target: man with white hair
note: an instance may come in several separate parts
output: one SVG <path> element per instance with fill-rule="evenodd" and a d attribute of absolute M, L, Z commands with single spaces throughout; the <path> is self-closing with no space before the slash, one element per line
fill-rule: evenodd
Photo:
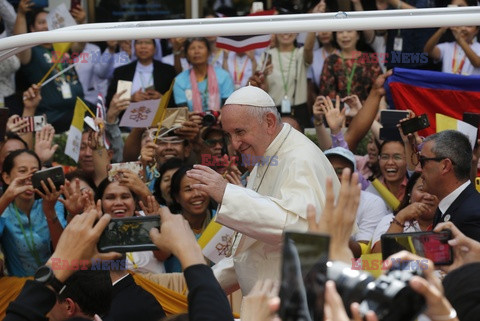
<path fill-rule="evenodd" d="M 326 178 L 331 176 L 336 196 L 340 185 L 333 168 L 320 149 L 305 136 L 287 124 L 283 123 L 272 99 L 267 93 L 258 87 L 247 86 L 237 90 L 227 100 L 221 114 L 222 127 L 229 136 L 235 150 L 242 154 L 242 161 L 251 161 L 252 171 L 246 188 L 230 184 L 219 174 L 206 166 L 196 165 L 186 175 L 200 182 L 191 186 L 206 192 L 220 205 L 216 217 L 216 221 L 235 230 L 230 256 L 219 262 L 214 268 L 215 275 L 224 289 L 229 292 L 240 286 L 244 295 L 248 294 L 258 279 L 280 279 L 280 271 L 282 235 L 285 230 L 307 231 L 306 210 L 308 204 L 313 204 L 320 213 L 325 205 Z"/>

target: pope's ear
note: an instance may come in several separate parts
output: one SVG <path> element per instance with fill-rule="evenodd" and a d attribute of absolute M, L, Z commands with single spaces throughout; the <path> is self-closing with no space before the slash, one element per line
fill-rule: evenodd
<path fill-rule="evenodd" d="M 270 113 L 270 112 L 264 117 L 266 117 L 266 121 L 268 128 L 274 130 L 276 127 L 278 122 L 277 118 L 274 113 Z"/>

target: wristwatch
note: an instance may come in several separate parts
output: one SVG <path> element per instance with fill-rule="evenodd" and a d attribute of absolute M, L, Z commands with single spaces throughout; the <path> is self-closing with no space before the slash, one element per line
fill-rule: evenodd
<path fill-rule="evenodd" d="M 54 274 L 52 269 L 48 266 L 44 265 L 45 266 L 40 266 L 36 271 L 34 275 L 34 280 L 43 284 L 46 286 L 50 285 L 55 291 L 58 294 L 62 294 L 60 293 L 64 290 L 65 286 L 61 281 L 56 278 Z"/>

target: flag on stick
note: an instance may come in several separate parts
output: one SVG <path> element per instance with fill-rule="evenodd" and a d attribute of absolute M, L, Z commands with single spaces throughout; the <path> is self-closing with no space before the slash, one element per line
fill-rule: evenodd
<path fill-rule="evenodd" d="M 84 120 L 85 114 L 87 110 L 91 112 L 83 101 L 78 97 L 77 98 L 71 125 L 69 131 L 65 148 L 65 154 L 72 158 L 76 162 L 78 162 L 79 155 L 83 130 L 84 126 Z"/>

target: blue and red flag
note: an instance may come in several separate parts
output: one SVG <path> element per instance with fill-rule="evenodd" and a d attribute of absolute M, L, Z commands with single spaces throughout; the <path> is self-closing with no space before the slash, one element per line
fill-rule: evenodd
<path fill-rule="evenodd" d="M 480 76 L 466 76 L 432 71 L 394 68 L 393 75 L 387 78 L 385 85 L 387 102 L 391 108 L 402 110 L 411 109 L 417 116 L 426 113 L 430 122 L 431 126 L 420 133 L 420 135 L 427 136 L 436 132 L 435 114 L 438 113 L 452 117 L 461 120 L 464 112 L 469 112 L 480 113 Z"/>

